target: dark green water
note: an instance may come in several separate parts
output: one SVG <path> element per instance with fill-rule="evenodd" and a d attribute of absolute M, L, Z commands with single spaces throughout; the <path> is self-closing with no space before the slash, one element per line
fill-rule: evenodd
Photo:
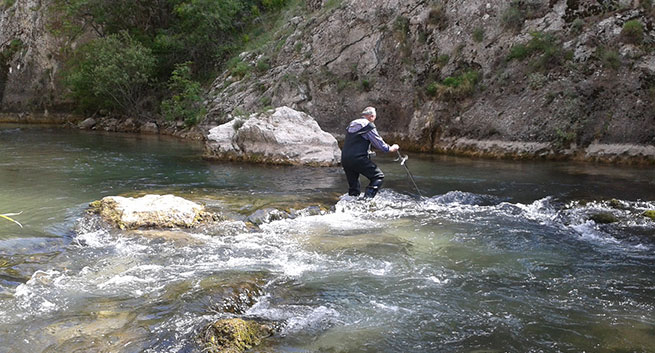
<path fill-rule="evenodd" d="M 103 135 L 45 128 L 5 126 L 0 129 L 0 213 L 18 212 L 22 229 L 10 222 L 0 221 L 0 352 L 200 352 L 194 340 L 202 326 L 214 320 L 231 316 L 218 309 L 232 286 L 243 282 L 260 284 L 264 291 L 241 317 L 270 320 L 280 323 L 280 330 L 254 352 L 581 352 L 655 352 L 655 222 L 640 214 L 655 207 L 655 172 L 650 168 L 631 168 L 569 163 L 488 161 L 412 154 L 408 164 L 426 198 L 417 202 L 404 170 L 388 156 L 378 156 L 377 161 L 386 174 L 384 191 L 371 203 L 340 198 L 347 186 L 340 168 L 277 167 L 203 161 L 199 156 L 203 147 L 168 139 L 122 135 Z M 205 203 L 236 218 L 261 208 L 326 204 L 335 208 L 329 213 L 267 223 L 257 231 L 248 231 L 237 225 L 193 233 L 179 231 L 175 238 L 109 231 L 81 221 L 87 203 L 105 195 L 174 194 Z M 596 213 L 612 213 L 619 222 L 599 225 L 589 219 Z"/>

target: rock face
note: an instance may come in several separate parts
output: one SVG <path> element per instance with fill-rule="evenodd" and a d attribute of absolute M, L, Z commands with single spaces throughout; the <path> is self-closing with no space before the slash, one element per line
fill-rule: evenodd
<path fill-rule="evenodd" d="M 115 196 L 109 196 L 90 204 L 90 212 L 101 215 L 102 219 L 114 226 L 121 229 L 160 228 L 172 228 L 177 227 L 188 228 L 197 226 L 205 222 L 215 220 L 216 216 L 206 212 L 204 206 L 195 203 L 182 198 L 171 195 L 148 195 L 138 198 Z"/>
<path fill-rule="evenodd" d="M 0 5 L 0 68 L 0 111 L 18 111 L 43 112 L 55 108 L 64 101 L 63 92 L 58 82 L 58 76 L 61 66 L 61 45 L 48 28 L 49 15 L 47 11 L 48 3 L 41 0 L 21 0 L 17 1 L 3 1 Z"/>
<path fill-rule="evenodd" d="M 312 115 L 323 129 L 338 136 L 343 134 L 343 129 L 366 105 L 378 107 L 377 126 L 387 141 L 400 142 L 401 148 L 425 151 L 502 155 L 515 153 L 545 157 L 560 155 L 589 160 L 586 149 L 592 144 L 612 144 L 653 145 L 655 141 L 655 53 L 651 48 L 655 38 L 654 9 L 643 5 L 644 1 L 557 0 L 549 1 L 518 1 L 486 0 L 454 1 L 344 0 L 339 2 L 309 2 L 310 13 L 294 13 L 277 33 L 280 41 L 240 55 L 241 62 L 252 67 L 249 75 L 237 76 L 228 71 L 216 79 L 211 92 L 207 125 L 224 123 L 233 111 L 256 111 L 264 105 L 287 105 Z M 644 36 L 627 36 L 622 29 L 628 21 L 640 21 Z M 269 71 L 256 70 L 261 61 L 270 65 Z"/>
<path fill-rule="evenodd" d="M 205 157 L 213 159 L 239 160 L 278 164 L 332 166 L 339 164 L 340 152 L 336 139 L 328 133 L 323 131 L 312 117 L 304 113 L 296 111 L 288 107 L 281 107 L 259 114 L 253 114 L 246 118 L 238 117 L 210 130 L 207 143 Z"/>

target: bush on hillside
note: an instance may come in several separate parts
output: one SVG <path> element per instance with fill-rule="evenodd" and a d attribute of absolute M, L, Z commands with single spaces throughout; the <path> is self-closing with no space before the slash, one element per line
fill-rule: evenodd
<path fill-rule="evenodd" d="M 199 82 L 192 80 L 191 76 L 191 62 L 178 64 L 173 72 L 168 85 L 169 89 L 172 93 L 171 97 L 163 101 L 161 105 L 162 113 L 167 120 L 183 120 L 186 126 L 190 126 L 195 125 L 200 122 L 206 113 L 203 103 L 203 90 Z"/>
<path fill-rule="evenodd" d="M 65 73 L 65 79 L 72 97 L 78 102 L 83 110 L 108 109 L 122 114 L 135 113 L 140 101 L 149 90 L 156 61 L 150 50 L 134 39 L 128 33 L 123 33 L 96 39 L 82 46 L 69 63 Z"/>
<path fill-rule="evenodd" d="M 621 34 L 626 41 L 632 43 L 641 43 L 643 39 L 643 31 L 644 33 L 643 25 L 640 21 L 635 19 L 625 22 L 622 29 Z"/>

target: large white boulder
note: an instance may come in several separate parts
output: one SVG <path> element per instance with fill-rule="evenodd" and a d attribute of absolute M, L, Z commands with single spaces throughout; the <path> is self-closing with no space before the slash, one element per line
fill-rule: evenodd
<path fill-rule="evenodd" d="M 340 158 L 340 151 L 336 139 L 330 134 L 322 130 L 314 119 L 305 113 L 283 106 L 263 113 L 253 114 L 245 118 L 236 118 L 209 131 L 205 152 L 205 157 L 210 159 L 237 160 L 277 164 L 328 166 L 338 165 Z"/>
<path fill-rule="evenodd" d="M 186 228 L 197 226 L 207 221 L 215 220 L 216 216 L 206 211 L 204 206 L 174 195 L 150 195 L 137 198 L 116 196 L 109 196 L 90 204 L 90 212 L 98 214 L 106 221 L 117 228 L 124 229 L 155 228 L 173 228 L 177 227 Z"/>

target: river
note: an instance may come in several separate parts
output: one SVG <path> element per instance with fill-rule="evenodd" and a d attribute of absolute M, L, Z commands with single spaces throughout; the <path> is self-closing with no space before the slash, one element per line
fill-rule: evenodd
<path fill-rule="evenodd" d="M 513 162 L 411 154 L 407 163 L 425 197 L 419 200 L 402 167 L 389 156 L 378 154 L 376 160 L 386 175 L 384 189 L 372 202 L 342 198 L 347 186 L 341 168 L 313 168 L 210 162 L 201 159 L 202 146 L 161 137 L 93 133 L 42 127 L 0 125 L 0 213 L 23 212 L 15 217 L 24 227 L 0 219 L 0 352 L 200 352 L 196 337 L 204 325 L 234 315 L 277 322 L 280 329 L 252 352 L 655 352 L 655 222 L 641 214 L 655 208 L 655 170 L 651 169 L 564 162 Z M 124 232 L 107 230 L 83 217 L 89 202 L 111 195 L 141 195 L 146 193 L 173 194 L 203 203 L 239 220 L 258 209 L 326 205 L 330 211 L 267 223 L 255 230 L 228 226 L 197 231 L 179 231 L 165 237 L 156 232 Z M 259 289 L 250 305 L 237 314 L 222 311 L 236 285 L 255 284 Z M 599 225 L 590 218 L 599 213 L 613 215 L 618 222 Z"/>

